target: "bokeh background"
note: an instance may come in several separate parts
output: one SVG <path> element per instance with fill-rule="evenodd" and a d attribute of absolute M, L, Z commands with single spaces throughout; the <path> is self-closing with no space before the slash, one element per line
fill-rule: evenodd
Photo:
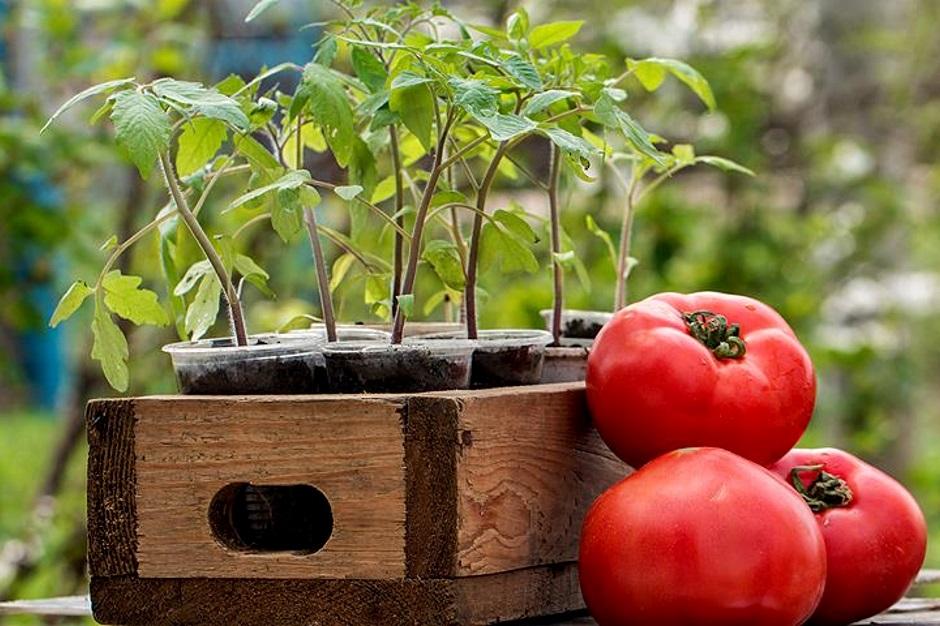
<path fill-rule="evenodd" d="M 654 132 L 740 162 L 758 173 L 755 179 L 702 170 L 686 171 L 652 194 L 638 210 L 630 300 L 665 290 L 711 289 L 749 294 L 773 305 L 789 320 L 815 359 L 821 385 L 815 418 L 803 444 L 841 446 L 883 467 L 914 490 L 934 529 L 927 565 L 940 566 L 940 244 L 940 12 L 940 3 L 922 0 L 525 0 L 534 20 L 585 19 L 577 44 L 619 58 L 656 55 L 686 59 L 712 82 L 719 110 L 709 113 L 679 83 L 650 96 L 632 88 L 633 114 Z M 164 75 L 209 82 L 287 60 L 307 62 L 317 33 L 297 27 L 332 16 L 327 0 L 286 0 L 257 23 L 243 24 L 252 0 L 0 0 L 0 398 L 0 597 L 36 597 L 85 593 L 83 404 L 91 396 L 112 395 L 88 355 L 90 334 L 81 318 L 52 332 L 45 324 L 62 290 L 75 278 L 93 279 L 105 257 L 98 246 L 115 232 L 123 239 L 166 202 L 155 180 L 145 183 L 111 143 L 108 130 L 87 125 L 94 107 L 80 109 L 41 137 L 37 131 L 60 102 L 91 83 L 135 74 L 141 81 Z M 607 310 L 612 305 L 614 273 L 603 245 L 585 227 L 586 214 L 615 234 L 622 200 L 615 181 L 603 179 L 598 185 L 568 185 L 564 200 L 564 224 L 590 275 L 590 284 L 568 277 L 568 306 Z M 298 312 L 316 313 L 314 277 L 303 242 L 285 248 L 271 233 L 259 233 L 252 252 L 271 273 L 277 301 L 251 296 L 246 303 L 254 331 L 271 330 Z M 540 326 L 539 309 L 551 306 L 547 238 L 542 238 L 539 274 L 484 275 L 483 326 Z M 173 391 L 169 361 L 158 347 L 175 339 L 172 330 L 130 329 L 132 394 Z M 517 6 L 515 1 L 450 0 L 445 5 L 470 22 L 499 23 Z M 546 210 L 544 193 L 509 180 L 491 206 L 516 201 L 535 213 Z M 352 281 L 337 294 L 345 321 L 370 320 L 361 287 Z M 153 246 L 144 244 L 125 263 L 162 290 Z M 533 171 L 544 171 L 543 151 L 534 146 L 526 153 Z M 326 208 L 328 221 L 344 225 L 342 207 Z M 11 625 L 41 623 L 31 618 L 10 618 Z"/>

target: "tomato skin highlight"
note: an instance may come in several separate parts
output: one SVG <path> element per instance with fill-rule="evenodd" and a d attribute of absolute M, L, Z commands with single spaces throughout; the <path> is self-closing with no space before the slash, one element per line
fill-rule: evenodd
<path fill-rule="evenodd" d="M 715 448 L 683 449 L 658 457 L 601 495 L 588 511 L 582 531 L 579 562 L 580 583 L 588 608 L 600 626 L 798 626 L 810 616 L 821 598 L 826 575 L 825 549 L 819 528 L 803 499 L 766 469 L 729 452 Z"/>
<path fill-rule="evenodd" d="M 810 358 L 784 319 L 768 306 L 748 297 L 711 292 L 689 294 L 661 293 L 620 310 L 599 333 L 588 360 L 586 380 L 588 402 L 595 425 L 608 446 L 626 462 L 635 468 L 666 452 L 690 446 L 711 446 L 724 448 L 766 467 L 779 459 L 795 445 L 807 427 L 815 405 L 816 379 Z M 705 310 L 724 316 L 729 324 L 738 324 L 747 352 L 740 358 L 721 358 L 693 336 L 682 314 Z"/>
<path fill-rule="evenodd" d="M 852 623 L 881 613 L 902 598 L 923 564 L 926 551 L 927 529 L 923 514 L 914 499 L 903 486 L 887 474 L 844 451 L 828 449 L 794 449 L 770 469 L 789 482 L 791 468 L 822 465 L 822 470 L 843 480 L 852 492 L 852 499 L 847 505 L 830 508 L 814 513 L 826 544 L 828 571 L 825 591 L 819 606 L 808 623 L 820 626 L 833 626 Z M 813 480 L 815 471 L 805 471 L 799 473 L 804 485 Z"/>

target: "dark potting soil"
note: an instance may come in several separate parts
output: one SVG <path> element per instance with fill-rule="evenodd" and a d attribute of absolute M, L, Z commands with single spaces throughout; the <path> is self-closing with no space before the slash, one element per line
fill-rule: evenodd
<path fill-rule="evenodd" d="M 429 351 L 390 350 L 362 352 L 325 352 L 329 390 L 334 393 L 407 393 L 466 388 L 470 364 L 468 359 L 461 359 L 448 355 L 439 355 Z"/>
<path fill-rule="evenodd" d="M 580 317 L 568 317 L 563 320 L 562 336 L 566 337 L 584 339 L 594 339 L 603 327 L 603 324 Z"/>
<path fill-rule="evenodd" d="M 314 366 L 310 356 L 293 356 L 279 357 L 223 363 L 207 363 L 177 368 L 177 378 L 180 392 L 187 395 L 220 395 L 261 394 L 271 395 L 286 394 L 307 394 L 320 392 L 325 380 L 325 373 L 320 367 Z"/>
<path fill-rule="evenodd" d="M 472 370 L 472 388 L 482 388 L 536 384 L 540 381 L 544 355 L 544 346 L 520 345 L 494 346 L 486 345 L 485 349 L 474 350 Z"/>

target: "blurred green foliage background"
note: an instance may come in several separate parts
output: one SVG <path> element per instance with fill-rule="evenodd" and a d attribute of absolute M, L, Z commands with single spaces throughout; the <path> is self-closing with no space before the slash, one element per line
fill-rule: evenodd
<path fill-rule="evenodd" d="M 630 280 L 631 301 L 663 290 L 717 290 L 749 294 L 773 305 L 789 320 L 814 357 L 821 385 L 816 415 L 803 444 L 841 446 L 888 470 L 914 490 L 935 531 L 927 564 L 940 567 L 940 394 L 935 383 L 940 366 L 940 121 L 940 3 L 914 0 L 526 0 L 534 20 L 585 19 L 578 45 L 607 53 L 613 58 L 659 56 L 683 58 L 702 72 L 714 87 L 720 110 L 709 114 L 681 85 L 669 85 L 653 96 L 632 89 L 633 113 L 651 131 L 742 163 L 759 173 L 754 179 L 702 170 L 684 172 L 648 198 L 638 212 L 633 255 L 640 261 Z M 9 57 L 0 92 L 0 488 L 0 594 L 27 597 L 84 593 L 83 533 L 83 449 L 71 455 L 56 498 L 40 498 L 59 444 L 87 397 L 110 394 L 87 355 L 89 339 L 81 322 L 68 327 L 65 355 L 69 385 L 52 414 L 34 410 L 16 337 L 45 323 L 22 295 L 31 284 L 51 284 L 59 294 L 73 277 L 93 278 L 104 257 L 98 247 L 111 233 L 128 234 L 166 201 L 153 180 L 145 184 L 99 130 L 89 130 L 85 108 L 40 138 L 37 130 L 57 105 L 89 83 L 126 76 L 215 80 L 222 61 L 263 41 L 290 41 L 298 25 L 327 17 L 333 8 L 324 0 L 287 1 L 250 30 L 241 24 L 251 1 L 125 0 L 34 0 L 8 3 L 11 11 L 0 24 Z M 564 196 L 564 223 L 589 271 L 590 286 L 568 277 L 568 307 L 607 309 L 612 305 L 614 272 L 604 247 L 584 226 L 587 214 L 616 233 L 622 199 L 615 181 L 603 177 L 593 187 L 569 181 Z M 286 249 L 271 234 L 259 233 L 253 252 L 271 272 L 279 300 L 247 299 L 253 331 L 271 330 L 298 312 L 316 313 L 314 277 L 303 242 Z M 484 275 L 483 326 L 541 326 L 538 310 L 551 305 L 551 279 L 546 236 L 539 249 L 544 269 L 535 275 Z M 132 394 L 173 391 L 169 362 L 158 347 L 174 339 L 172 332 L 143 329 L 131 334 Z M 468 22 L 499 23 L 515 6 L 515 1 L 445 2 Z M 546 211 L 545 195 L 519 181 L 503 181 L 492 207 L 516 201 L 535 213 Z M 353 284 L 339 293 L 345 321 L 370 319 L 360 286 Z M 128 263 L 161 290 L 152 247 L 144 245 Z M 25 180 L 38 175 L 63 198 L 60 208 L 50 212 Z M 534 144 L 528 156 L 532 170 L 545 173 L 544 151 Z M 342 206 L 326 218 L 343 226 Z M 40 623 L 27 617 L 10 624 Z"/>

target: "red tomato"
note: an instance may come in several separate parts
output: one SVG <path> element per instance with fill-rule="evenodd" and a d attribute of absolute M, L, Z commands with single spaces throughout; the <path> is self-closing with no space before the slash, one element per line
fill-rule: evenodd
<path fill-rule="evenodd" d="M 925 520 L 915 500 L 897 481 L 874 467 L 843 451 L 835 449 L 801 450 L 792 451 L 771 468 L 800 491 L 814 512 L 826 544 L 828 571 L 823 599 L 809 623 L 820 625 L 843 625 L 875 615 L 890 607 L 904 595 L 924 562 L 927 532 Z M 794 468 L 804 468 L 797 471 L 797 482 L 792 482 Z"/>
<path fill-rule="evenodd" d="M 795 626 L 804 622 L 814 610 L 822 594 L 826 571 L 824 541 L 810 511 L 798 496 L 769 471 L 727 451 L 713 448 L 677 450 L 654 460 L 601 495 L 590 508 L 582 530 L 579 567 L 581 588 L 589 609 L 600 626 Z"/>
<path fill-rule="evenodd" d="M 765 466 L 775 462 L 795 445 L 811 418 L 815 402 L 816 382 L 811 360 L 788 325 L 774 310 L 756 300 L 741 296 L 707 292 L 688 295 L 669 293 L 656 295 L 620 310 L 599 333 L 588 360 L 586 380 L 589 405 L 596 427 L 611 450 L 634 468 L 666 452 L 689 446 L 719 446 Z"/>

